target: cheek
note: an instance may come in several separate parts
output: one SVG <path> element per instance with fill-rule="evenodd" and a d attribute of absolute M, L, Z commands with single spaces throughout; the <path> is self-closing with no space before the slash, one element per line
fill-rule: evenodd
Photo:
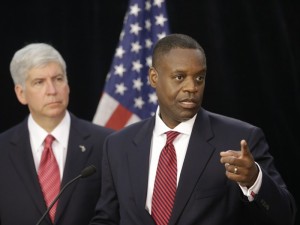
<path fill-rule="evenodd" d="M 69 96 L 70 90 L 69 86 L 67 85 L 62 88 L 61 89 L 60 93 L 64 96 Z"/>
<path fill-rule="evenodd" d="M 199 87 L 199 94 L 202 98 L 203 96 L 205 88 L 205 85 L 203 85 Z"/>
<path fill-rule="evenodd" d="M 41 107 L 43 102 L 42 98 L 43 98 L 41 94 L 27 94 L 26 96 L 25 94 L 26 104 L 30 105 L 30 107 L 35 108 L 39 108 L 40 105 Z"/>
<path fill-rule="evenodd" d="M 70 90 L 69 88 L 65 88 L 64 93 L 66 96 L 69 96 Z"/>
<path fill-rule="evenodd" d="M 166 87 L 162 89 L 159 89 L 159 91 L 157 91 L 157 96 L 160 102 L 165 105 L 169 105 L 170 106 L 174 104 L 174 101 L 176 101 L 178 95 L 178 91 L 175 90 L 175 88 L 168 88 Z"/>
<path fill-rule="evenodd" d="M 27 89 L 23 94 L 24 99 L 28 100 L 27 101 L 27 102 L 34 101 L 33 99 L 35 99 L 39 98 L 42 94 L 39 92 L 35 92 L 31 90 Z"/>
<path fill-rule="evenodd" d="M 70 89 L 69 88 L 65 88 L 63 92 L 63 98 L 66 106 L 67 104 L 68 106 L 69 100 Z"/>

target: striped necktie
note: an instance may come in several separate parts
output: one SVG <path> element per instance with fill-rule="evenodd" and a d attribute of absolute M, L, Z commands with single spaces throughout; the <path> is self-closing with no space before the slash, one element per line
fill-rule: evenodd
<path fill-rule="evenodd" d="M 153 196 L 152 201 L 152 207 L 151 214 L 157 225 L 167 225 L 169 221 L 173 207 L 177 185 L 177 163 L 176 152 L 172 141 L 176 138 L 179 133 L 174 131 L 166 131 L 167 136 L 167 140 L 165 145 L 160 155 L 156 175 L 154 186 Z"/>
<path fill-rule="evenodd" d="M 52 150 L 52 144 L 55 138 L 51 135 L 48 135 L 45 140 L 44 143 L 44 149 L 41 158 L 38 174 L 40 184 L 44 197 L 47 207 L 51 204 L 54 199 L 58 194 L 60 190 L 60 176 L 58 164 Z M 54 224 L 54 220 L 57 206 L 57 202 L 53 206 L 49 212 L 50 219 Z"/>

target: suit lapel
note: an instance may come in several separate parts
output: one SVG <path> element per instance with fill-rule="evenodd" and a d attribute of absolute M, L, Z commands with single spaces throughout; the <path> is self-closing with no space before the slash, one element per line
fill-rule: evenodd
<path fill-rule="evenodd" d="M 64 171 L 61 187 L 62 188 L 71 180 L 79 175 L 84 167 L 88 158 L 91 153 L 91 147 L 88 141 L 89 133 L 84 130 L 78 123 L 78 121 L 75 117 L 71 115 L 71 127 L 69 137 L 67 154 Z M 62 214 L 68 203 L 78 182 L 75 182 L 69 186 L 67 191 L 62 194 L 59 200 L 58 206 L 56 214 L 56 222 Z"/>
<path fill-rule="evenodd" d="M 154 117 L 145 122 L 133 140 L 133 149 L 128 151 L 128 162 L 130 178 L 133 182 L 132 183 L 133 191 L 135 198 L 135 202 L 137 203 L 137 207 L 140 212 L 139 213 L 144 220 L 144 224 L 154 224 L 152 217 L 150 216 L 148 212 L 145 208 L 146 199 L 147 195 L 148 177 L 149 163 L 149 158 L 150 150 L 152 135 L 155 119 Z"/>
<path fill-rule="evenodd" d="M 11 161 L 16 171 L 20 178 L 23 182 L 25 187 L 28 191 L 29 195 L 30 195 L 41 214 L 46 211 L 46 206 L 42 192 L 40 187 L 36 170 L 33 159 L 28 128 L 27 127 L 27 119 L 22 122 L 10 141 L 11 145 L 11 151 L 9 151 Z"/>
<path fill-rule="evenodd" d="M 184 163 L 180 177 L 180 179 L 177 190 L 176 195 L 174 206 L 171 218 L 169 224 L 175 224 L 192 194 L 196 185 L 207 165 L 214 151 L 214 149 L 208 142 L 213 136 L 210 125 L 209 120 L 206 114 L 202 110 L 198 113 L 193 129 L 188 146 L 187 152 L 185 158 Z"/>

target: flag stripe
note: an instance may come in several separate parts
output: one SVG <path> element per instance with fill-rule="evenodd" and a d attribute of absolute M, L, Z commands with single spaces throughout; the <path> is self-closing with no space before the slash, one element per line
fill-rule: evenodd
<path fill-rule="evenodd" d="M 110 118 L 111 115 L 118 106 L 119 104 L 120 103 L 106 93 L 103 93 L 101 100 L 97 108 L 96 114 L 94 115 L 93 122 L 100 125 L 105 126 L 105 125 Z"/>
<path fill-rule="evenodd" d="M 131 117 L 132 113 L 125 108 L 120 104 L 119 104 L 117 108 L 115 110 L 111 115 L 110 119 L 108 121 L 105 126 L 113 129 L 118 130 L 125 126 L 130 117 Z"/>
<path fill-rule="evenodd" d="M 126 126 L 139 121 L 141 120 L 141 118 L 134 114 L 133 113 L 127 122 L 125 126 Z"/>

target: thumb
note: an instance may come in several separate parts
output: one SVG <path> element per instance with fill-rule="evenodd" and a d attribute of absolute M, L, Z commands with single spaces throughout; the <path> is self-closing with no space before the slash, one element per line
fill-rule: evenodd
<path fill-rule="evenodd" d="M 241 150 L 242 156 L 246 156 L 251 155 L 247 142 L 245 140 L 241 140 L 240 144 L 241 146 Z"/>

